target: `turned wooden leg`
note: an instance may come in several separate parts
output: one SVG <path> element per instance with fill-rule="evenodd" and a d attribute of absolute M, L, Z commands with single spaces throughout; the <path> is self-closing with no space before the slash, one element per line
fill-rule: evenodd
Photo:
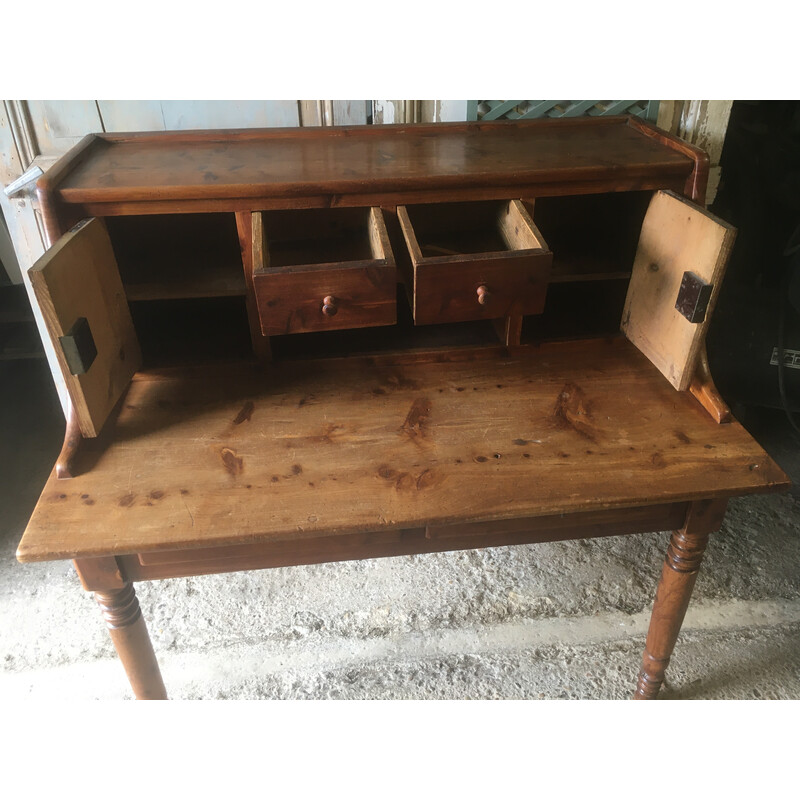
<path fill-rule="evenodd" d="M 720 527 L 726 506 L 726 501 L 701 501 L 692 505 L 683 528 L 672 534 L 656 595 L 634 699 L 655 699 L 659 692 L 687 610 L 710 533 Z"/>
<path fill-rule="evenodd" d="M 99 591 L 95 591 L 95 598 L 99 604 L 109 629 L 112 641 L 125 669 L 132 688 L 137 699 L 167 699 L 166 691 L 145 622 L 132 583 L 126 583 L 123 588 Z"/>

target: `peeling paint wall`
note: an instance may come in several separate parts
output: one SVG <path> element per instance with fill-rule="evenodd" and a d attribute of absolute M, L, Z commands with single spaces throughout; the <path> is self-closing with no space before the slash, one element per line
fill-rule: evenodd
<path fill-rule="evenodd" d="M 732 100 L 692 100 L 690 101 L 661 101 L 657 123 L 659 127 L 706 151 L 709 155 L 710 165 L 706 204 L 713 203 L 721 178 L 720 160 L 733 102 Z"/>

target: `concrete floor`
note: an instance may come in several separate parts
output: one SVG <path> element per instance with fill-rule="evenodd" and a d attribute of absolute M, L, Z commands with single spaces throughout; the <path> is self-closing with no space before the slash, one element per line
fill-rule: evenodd
<path fill-rule="evenodd" d="M 668 533 L 289 568 L 138 584 L 137 590 L 171 698 L 587 698 L 626 699 L 632 692 Z M 127 698 L 132 696 L 93 599 L 82 591 L 70 563 L 20 565 L 13 556 L 20 536 L 61 445 L 64 423 L 44 361 L 0 363 L 0 698 Z M 787 493 L 732 501 L 721 533 L 713 535 L 662 696 L 670 698 L 800 698 L 800 488 Z M 780 412 L 749 413 L 750 430 L 796 481 L 800 483 L 800 444 Z"/>

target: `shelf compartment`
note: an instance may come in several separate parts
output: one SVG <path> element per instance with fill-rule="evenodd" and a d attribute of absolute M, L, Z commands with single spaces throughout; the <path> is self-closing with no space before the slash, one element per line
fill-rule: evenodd
<path fill-rule="evenodd" d="M 253 217 L 253 279 L 261 326 L 263 335 L 277 335 L 393 325 L 396 321 L 396 268 L 383 214 L 379 208 L 317 209 L 294 211 L 254 212 Z"/>
<path fill-rule="evenodd" d="M 206 214 L 175 214 L 110 217 L 105 220 L 112 243 L 128 301 L 243 296 L 246 290 L 241 254 L 234 215 L 230 213 L 210 213 Z"/>
<path fill-rule="evenodd" d="M 553 254 L 520 200 L 483 202 L 431 204 L 398 207 L 397 215 L 410 256 L 412 274 L 406 275 L 406 284 L 410 291 L 415 324 L 426 324 L 500 318 L 510 313 L 537 314 L 543 309 Z"/>
<path fill-rule="evenodd" d="M 627 282 L 619 280 L 555 283 L 549 287 L 546 305 L 542 314 L 523 318 L 522 343 L 536 343 L 553 340 L 619 336 L 620 321 L 627 293 Z"/>
<path fill-rule="evenodd" d="M 160 367 L 252 359 L 252 350 L 244 297 L 222 297 L 148 301 L 134 301 L 130 303 L 131 316 L 140 346 L 145 367 Z"/>
<path fill-rule="evenodd" d="M 626 280 L 630 278 L 642 223 L 652 192 L 637 191 L 574 196 L 546 197 L 536 198 L 533 217 L 550 244 L 553 254 L 551 284 L 607 280 Z"/>

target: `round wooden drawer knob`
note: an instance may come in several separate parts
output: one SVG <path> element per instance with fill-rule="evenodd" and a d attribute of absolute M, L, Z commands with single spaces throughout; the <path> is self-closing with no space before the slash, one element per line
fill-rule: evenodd
<path fill-rule="evenodd" d="M 323 305 L 322 309 L 323 313 L 329 316 L 334 316 L 338 312 L 338 308 L 334 297 L 329 295 L 323 299 Z"/>
<path fill-rule="evenodd" d="M 485 305 L 489 299 L 490 299 L 491 295 L 488 289 L 485 285 L 480 285 L 477 290 L 477 298 L 480 305 Z"/>

